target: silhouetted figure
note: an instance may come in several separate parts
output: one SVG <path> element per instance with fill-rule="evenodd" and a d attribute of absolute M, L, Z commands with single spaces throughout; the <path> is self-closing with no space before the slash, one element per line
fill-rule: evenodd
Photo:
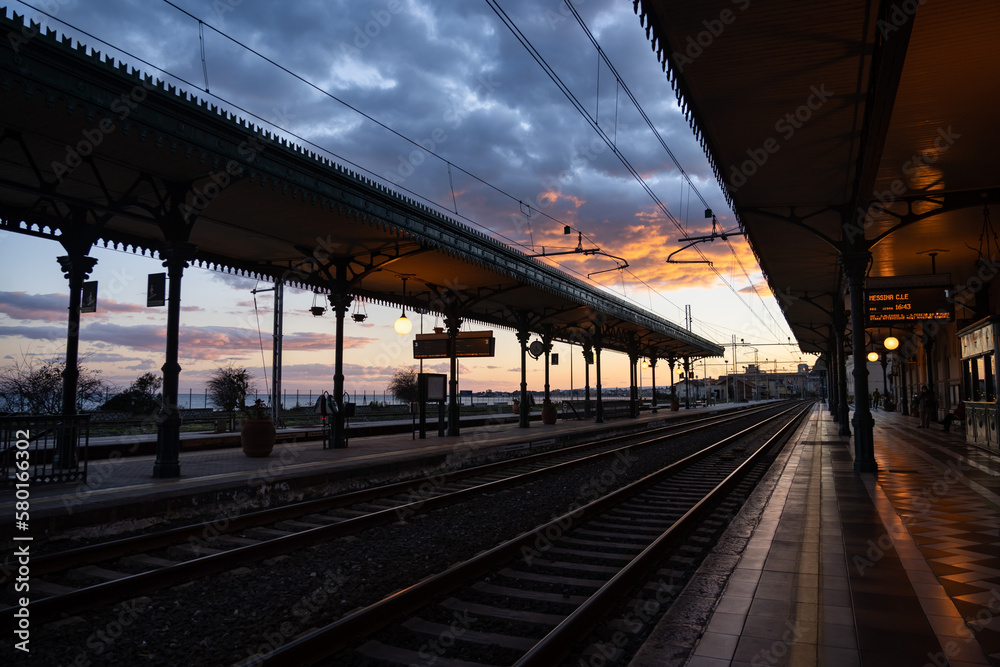
<path fill-rule="evenodd" d="M 921 386 L 921 391 L 918 397 L 921 423 L 918 428 L 928 428 L 931 416 L 931 411 L 934 405 L 935 397 L 934 392 L 927 385 Z"/>
<path fill-rule="evenodd" d="M 952 422 L 957 420 L 961 423 L 964 422 L 965 411 L 964 408 L 964 403 L 959 403 L 953 412 L 946 414 L 942 421 L 943 430 L 947 432 L 951 430 L 950 429 Z"/>

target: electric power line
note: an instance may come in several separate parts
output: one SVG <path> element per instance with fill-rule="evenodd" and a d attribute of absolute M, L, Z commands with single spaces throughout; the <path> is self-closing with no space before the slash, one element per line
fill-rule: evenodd
<path fill-rule="evenodd" d="M 660 210 L 674 225 L 681 233 L 685 233 L 682 225 L 653 191 L 642 176 L 629 161 L 591 115 L 526 36 L 500 6 L 493 0 L 486 0 L 487 4 L 570 102 L 618 158 Z M 566 3 L 617 80 L 652 130 L 700 199 L 707 207 L 707 203 L 693 184 L 647 116 L 595 39 L 569 0 Z M 735 288 L 707 258 L 701 249 L 696 249 L 700 257 L 706 261 L 717 276 L 766 328 L 770 330 L 770 326 L 744 301 Z M 774 323 L 781 326 L 769 311 L 765 308 Z"/>
<path fill-rule="evenodd" d="M 524 202 L 490 182 L 457 165 L 354 106 L 323 89 L 307 79 L 168 0 L 163 2 L 198 23 L 201 48 L 204 49 L 203 34 L 204 27 L 208 26 L 212 31 L 310 87 L 385 130 L 442 161 L 448 166 L 449 176 L 453 166 L 461 172 L 513 201 Z M 168 70 L 163 69 L 138 56 L 78 27 L 61 20 L 27 2 L 21 2 L 26 6 L 95 40 L 106 45 L 155 70 L 162 72 L 187 85 L 200 90 L 220 101 L 261 122 L 276 128 L 299 141 L 334 157 L 339 161 L 381 180 L 377 174 L 298 134 L 262 117 L 235 103 L 209 91 L 207 84 L 207 64 L 203 61 L 206 86 L 202 87 Z M 601 130 L 575 97 L 519 30 L 500 8 L 487 1 L 493 10 L 504 22 L 578 110 L 591 124 L 671 222 L 683 233 L 683 228 L 619 150 L 613 141 Z M 616 86 L 620 85 L 634 104 L 692 189 L 707 207 L 705 200 L 659 134 L 610 61 L 597 44 L 589 30 L 571 5 L 567 2 L 579 22 L 598 49 L 599 53 L 616 77 Z M 527 248 L 524 244 L 457 212 L 457 202 L 450 213 L 516 246 Z M 408 188 L 392 183 L 393 187 L 444 210 L 440 204 Z M 631 275 L 670 304 L 676 306 L 659 291 L 629 271 Z M 525 204 L 528 208 L 561 225 L 566 223 L 544 212 Z M 716 269 L 715 274 L 739 297 L 734 287 Z M 565 269 L 583 276 L 581 272 L 561 262 L 555 262 Z M 589 236 L 580 232 L 589 242 L 596 244 Z"/>

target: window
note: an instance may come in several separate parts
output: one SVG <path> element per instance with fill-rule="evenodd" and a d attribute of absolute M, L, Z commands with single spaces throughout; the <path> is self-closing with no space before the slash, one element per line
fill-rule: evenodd
<path fill-rule="evenodd" d="M 984 368 L 984 400 L 991 402 L 996 402 L 996 393 L 995 380 L 993 372 L 993 354 L 988 354 L 981 357 Z"/>

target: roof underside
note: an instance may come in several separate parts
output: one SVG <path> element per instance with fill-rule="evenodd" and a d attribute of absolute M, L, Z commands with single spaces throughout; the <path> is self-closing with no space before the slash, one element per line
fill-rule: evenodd
<path fill-rule="evenodd" d="M 953 284 L 963 285 L 973 272 L 984 221 L 984 204 L 1000 202 L 1000 171 L 994 163 L 1000 147 L 996 124 L 1000 87 L 1000 5 L 990 0 L 946 0 L 921 4 L 912 16 L 893 4 L 864 1 L 736 3 L 726 0 L 639 0 L 637 8 L 675 92 L 702 144 L 803 351 L 826 351 L 833 313 L 845 288 L 837 256 L 851 242 L 872 248 L 871 276 L 915 276 L 932 272 L 951 274 Z M 983 254 L 1000 256 L 996 245 Z"/>

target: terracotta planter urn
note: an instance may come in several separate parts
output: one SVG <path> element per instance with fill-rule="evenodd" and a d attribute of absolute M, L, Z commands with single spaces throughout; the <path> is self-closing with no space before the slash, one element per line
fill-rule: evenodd
<path fill-rule="evenodd" d="M 541 414 L 542 422 L 549 425 L 557 423 L 558 414 L 555 405 L 550 401 L 546 401 L 543 405 Z"/>
<path fill-rule="evenodd" d="M 242 420 L 241 435 L 241 443 L 244 454 L 249 457 L 268 457 L 273 449 L 276 437 L 276 432 L 273 422 L 270 418 L 264 419 L 256 419 L 246 418 Z"/>

